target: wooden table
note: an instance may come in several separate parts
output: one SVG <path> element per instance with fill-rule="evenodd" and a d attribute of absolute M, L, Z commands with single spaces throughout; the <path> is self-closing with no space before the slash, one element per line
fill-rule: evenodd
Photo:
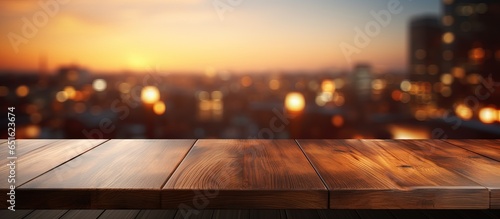
<path fill-rule="evenodd" d="M 17 219 L 52 219 L 56 218 L 65 219 L 107 219 L 111 218 L 126 219 L 222 219 L 302 219 L 400 219 L 444 219 L 448 218 L 459 219 L 496 219 L 500 218 L 500 210 L 409 210 L 405 209 L 389 210 L 361 210 L 329 209 L 324 210 L 268 209 L 263 210 L 247 209 L 207 209 L 198 211 L 197 214 L 193 214 L 188 217 L 184 216 L 181 210 L 175 209 L 132 209 L 108 210 L 104 209 L 100 210 L 74 210 L 44 210 L 17 210 L 14 212 L 7 210 L 0 210 L 0 218 Z"/>
<path fill-rule="evenodd" d="M 181 212 L 190 213 L 206 209 L 500 209 L 500 140 L 202 140 L 17 140 L 16 209 L 177 209 Z M 8 193 L 8 159 L 2 159 L 0 170 L 0 188 L 2 193 Z M 7 158 L 7 146 L 5 142 L 0 145 L 0 154 Z M 5 209 L 8 203 L 3 201 L 0 205 Z"/>

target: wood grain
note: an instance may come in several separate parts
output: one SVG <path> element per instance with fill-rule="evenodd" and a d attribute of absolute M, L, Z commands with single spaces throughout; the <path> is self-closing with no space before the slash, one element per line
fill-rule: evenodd
<path fill-rule="evenodd" d="M 365 196 L 372 197 L 374 193 L 376 197 L 382 196 L 383 197 L 394 193 L 393 191 L 397 191 L 398 187 L 392 180 L 385 176 L 385 170 L 365 156 L 349 147 L 345 141 L 339 140 L 298 140 L 299 144 L 302 148 L 314 167 L 315 167 L 326 184 L 330 194 L 330 200 L 329 207 L 341 209 L 372 208 L 379 208 L 390 207 L 391 204 L 380 203 L 377 199 L 370 199 Z"/>
<path fill-rule="evenodd" d="M 39 177 L 20 187 L 25 197 L 31 199 L 22 201 L 19 203 L 43 208 L 43 203 L 51 203 L 44 207 L 57 208 L 57 204 L 64 205 L 60 200 L 70 199 L 75 201 L 74 194 L 79 194 L 79 208 L 103 209 L 108 208 L 160 208 L 160 189 L 192 146 L 195 140 L 110 140 L 104 144 L 82 155 L 80 161 L 73 160 Z M 31 206 L 22 206 L 26 208 Z"/>
<path fill-rule="evenodd" d="M 16 163 L 16 185 L 19 186 L 53 168 L 97 146 L 106 140 L 19 140 L 16 151 L 18 156 Z M 6 164 L 8 161 L 2 159 L 2 166 L 0 166 L 0 177 L 3 179 L 7 179 L 9 168 Z M 0 180 L 0 188 L 4 189 L 8 188 L 9 184 L 6 180 Z"/>
<path fill-rule="evenodd" d="M 58 140 L 47 140 L 21 139 L 17 139 L 15 144 L 16 148 L 15 149 L 16 154 L 13 156 L 17 156 L 19 157 L 31 151 L 36 149 L 47 145 L 53 143 Z M 0 146 L 0 155 L 11 156 L 7 154 L 9 150 L 7 143 L 2 143 Z M 5 163 L 2 163 L 2 167 L 3 165 Z M 4 160 L 1 161 L 4 162 Z"/>
<path fill-rule="evenodd" d="M 24 191 L 19 190 L 19 186 L 70 160 L 95 147 L 96 147 L 107 140 L 19 140 L 18 147 L 16 150 L 18 158 L 16 159 L 15 182 L 17 190 L 16 198 L 19 200 L 26 196 Z M 7 179 L 10 169 L 5 163 L 11 161 L 2 160 L 3 164 L 0 168 L 0 177 L 3 179 Z M 7 180 L 0 180 L 0 193 L 7 193 L 10 185 Z M 0 208 L 6 208 L 7 202 L 0 202 Z M 80 159 L 76 159 L 77 161 L 81 161 Z M 30 201 L 33 199 L 29 199 L 26 201 Z M 23 208 L 22 206 L 18 206 L 19 208 Z"/>
<path fill-rule="evenodd" d="M 424 214 L 423 211 L 424 210 L 391 210 L 390 212 L 394 217 L 396 219 L 431 219 L 431 218 Z"/>
<path fill-rule="evenodd" d="M 170 210 L 141 210 L 137 216 L 136 219 L 173 219 L 175 216 L 177 212 L 177 210 L 176 209 L 172 209 Z"/>
<path fill-rule="evenodd" d="M 500 162 L 475 153 L 459 147 L 454 146 L 442 141 L 436 140 L 427 140 L 423 141 L 411 140 L 399 142 L 408 150 L 411 150 L 412 153 L 418 154 L 432 161 L 442 167 L 460 174 L 488 188 L 490 192 L 490 208 L 499 209 L 500 207 Z"/>
<path fill-rule="evenodd" d="M 274 210 L 237 210 L 201 210 L 198 214 L 187 218 L 228 219 L 248 218 L 257 219 L 313 218 L 330 219 L 448 219 L 498 219 L 500 215 L 500 211 L 488 210 L 389 210 L 341 210 L 337 209 L 333 210 Z M 110 218 L 161 219 L 172 219 L 176 217 L 180 219 L 187 219 L 180 214 L 177 214 L 178 210 L 139 210 L 100 210 L 25 210 L 21 210 L 7 214 L 7 210 L 0 210 L 0 214 L 1 218 L 15 219 L 28 218 L 31 214 L 37 218 L 53 218 L 53 216 L 58 216 L 62 214 L 61 219 L 69 218 L 84 219 Z"/>
<path fill-rule="evenodd" d="M 286 218 L 286 214 L 285 210 L 250 210 L 250 214 L 249 218 L 252 219 L 284 219 Z"/>
<path fill-rule="evenodd" d="M 478 154 L 495 160 L 500 162 L 500 140 L 443 140 L 446 142 L 451 144 L 462 148 Z"/>
<path fill-rule="evenodd" d="M 500 149 L 500 139 L 461 139 L 459 140 L 447 140 L 445 141 L 454 142 L 459 142 L 461 141 L 465 143 L 470 144 L 481 146 L 490 147 L 496 149 Z"/>
<path fill-rule="evenodd" d="M 167 208 L 176 208 L 181 204 L 195 208 L 260 208 L 265 209 L 298 208 L 306 209 L 311 208 L 323 209 L 327 207 L 327 191 L 324 185 L 296 143 L 292 140 L 199 140 L 195 145 L 163 188 L 162 199 L 162 207 Z"/>
<path fill-rule="evenodd" d="M 392 176 L 396 176 L 395 181 L 407 188 L 414 188 L 418 190 L 430 190 L 430 193 L 437 197 L 428 200 L 435 200 L 435 206 L 439 209 L 454 209 L 458 208 L 463 209 L 483 209 L 488 207 L 489 198 L 484 187 L 476 182 L 453 171 L 436 164 L 433 160 L 427 159 L 403 148 L 397 141 L 387 141 L 389 140 L 377 141 L 363 140 L 362 142 L 369 147 L 364 147 L 365 152 L 370 151 L 369 153 L 375 156 L 379 164 L 383 164 L 390 169 L 397 171 L 392 172 Z M 376 145 L 380 147 L 372 151 L 370 145 Z M 442 144 L 440 141 L 435 143 Z M 385 157 L 381 158 L 382 153 Z M 390 168 L 392 167 L 401 167 L 399 168 Z M 428 141 L 433 143 L 433 140 Z M 356 144 L 351 144 L 355 147 Z"/>
<path fill-rule="evenodd" d="M 140 211 L 133 217 L 183 218 L 187 209 L 193 217 L 206 218 L 230 217 L 237 218 L 276 217 L 286 218 L 285 211 L 261 211 L 269 214 L 243 211 L 237 209 L 322 209 L 331 208 L 354 209 L 410 209 L 473 209 L 500 208 L 500 140 L 300 140 L 296 142 L 292 140 L 198 140 L 144 140 L 37 140 L 19 140 L 18 146 L 16 204 L 16 209 L 42 208 L 49 209 L 146 209 L 163 208 L 180 209 L 167 211 Z M 317 211 L 287 211 L 289 217 L 304 215 L 324 218 L 334 213 Z M 45 215 L 57 216 L 61 212 L 53 211 L 30 212 L 25 210 L 23 216 L 38 217 Z M 84 211 L 63 211 L 63 217 L 80 217 Z M 0 174 L 7 178 L 8 170 L 4 159 Z M 473 213 L 465 212 L 455 213 L 457 217 L 470 218 Z M 0 180 L 0 191 L 5 193 L 8 183 Z M 349 213 L 337 210 L 336 214 L 355 217 Z M 8 203 L 2 202 L 0 206 L 6 208 Z M 213 211 L 203 209 L 221 209 Z M 401 217 L 392 212 L 392 216 Z"/>
<path fill-rule="evenodd" d="M 320 219 L 320 215 L 319 215 L 317 210 L 298 210 L 294 209 L 296 210 L 286 210 L 286 215 L 288 219 L 301 219 L 305 218 L 310 219 Z"/>
<path fill-rule="evenodd" d="M 320 218 L 325 219 L 349 219 L 360 219 L 359 215 L 358 214 L 355 210 L 344 210 L 336 209 L 332 210 L 331 209 L 327 210 L 318 210 L 318 215 L 319 213 Z"/>
<path fill-rule="evenodd" d="M 483 210 L 482 211 L 476 210 L 458 210 L 457 212 L 462 218 L 467 219 L 487 218 L 498 218 L 489 211 Z"/>
<path fill-rule="evenodd" d="M 105 211 L 103 210 L 70 210 L 64 214 L 60 219 L 96 219 Z"/>
<path fill-rule="evenodd" d="M 240 219 L 248 219 L 250 216 L 250 210 L 215 210 L 212 218 L 223 218 Z"/>
<path fill-rule="evenodd" d="M 14 211 L 3 209 L 1 209 L 0 212 L 0 218 L 16 219 L 20 219 L 23 218 L 29 214 L 33 212 L 33 210 L 18 210 Z"/>
<path fill-rule="evenodd" d="M 460 175 L 445 169 L 433 163 L 391 145 L 385 145 L 385 141 L 335 140 L 298 140 L 300 145 L 324 180 L 330 192 L 330 208 L 348 209 L 365 208 L 375 209 L 379 208 L 396 209 L 394 208 L 413 209 L 482 208 L 486 208 L 489 202 L 488 191 L 482 186 Z"/>
<path fill-rule="evenodd" d="M 385 210 L 359 210 L 355 211 L 357 212 L 361 219 L 365 219 L 380 218 L 393 218 L 393 217 L 390 212 L 391 211 Z"/>
<path fill-rule="evenodd" d="M 26 219 L 41 219 L 54 218 L 58 218 L 65 214 L 68 211 L 66 210 L 37 210 L 35 211 L 34 211 L 25 217 L 23 218 Z"/>
<path fill-rule="evenodd" d="M 106 210 L 100 215 L 99 219 L 115 218 L 120 219 L 135 219 L 139 212 L 139 210 Z"/>
<path fill-rule="evenodd" d="M 211 219 L 213 218 L 214 210 L 204 210 L 200 211 L 196 214 L 191 215 L 188 217 L 187 217 L 179 210 L 175 216 L 174 219 L 184 219 L 188 218 L 193 219 Z"/>

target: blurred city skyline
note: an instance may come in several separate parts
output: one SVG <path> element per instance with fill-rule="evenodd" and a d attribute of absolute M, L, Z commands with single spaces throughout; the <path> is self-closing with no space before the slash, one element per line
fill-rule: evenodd
<path fill-rule="evenodd" d="M 307 2 L 289 1 L 265 3 L 261 1 L 147 1 L 139 3 L 131 1 L 113 1 L 102 3 L 74 0 L 65 4 L 49 6 L 56 12 L 44 27 L 41 23 L 45 14 L 31 1 L 2 2 L 0 12 L 12 8 L 0 21 L 1 31 L 22 30 L 5 33 L 9 41 L 1 41 L 7 49 L 0 50 L 0 107 L 15 106 L 18 138 L 269 138 L 402 139 L 497 138 L 500 134 L 500 51 L 498 21 L 500 17 L 500 2 L 496 0 L 399 1 L 395 0 L 365 1 L 319 1 Z M 24 16 L 34 16 L 35 26 Z M 213 8 L 215 2 L 224 13 Z M 206 13 L 200 18 L 197 11 Z"/>
<path fill-rule="evenodd" d="M 228 70 L 238 72 L 281 71 L 312 71 L 324 69 L 350 70 L 356 62 L 370 62 L 375 69 L 404 71 L 407 67 L 408 23 L 413 16 L 424 14 L 441 15 L 441 0 L 400 1 L 401 13 L 392 15 L 391 22 L 372 39 L 368 46 L 360 49 L 360 53 L 351 56 L 352 62 L 348 63 L 339 45 L 344 42 L 353 45 L 356 35 L 355 28 L 364 29 L 367 23 L 375 20 L 370 11 L 388 10 L 388 3 L 400 2 L 391 0 L 361 1 L 329 1 L 325 0 L 303 1 L 278 1 L 246 0 L 232 1 L 240 4 L 230 5 L 231 1 L 177 0 L 156 0 L 138 1 L 124 0 L 102 1 L 90 0 L 86 1 L 74 0 L 59 3 L 54 0 L 41 1 L 47 6 L 40 5 L 39 1 L 29 0 L 25 1 L 1 1 L 0 6 L 0 34 L 7 37 L 0 44 L 5 49 L 0 51 L 0 70 L 35 71 L 39 69 L 41 55 L 46 59 L 48 71 L 53 72 L 63 65 L 78 64 L 95 71 L 118 72 L 124 70 L 141 71 L 157 65 L 166 71 L 204 72 L 208 69 Z M 35 28 L 32 37 L 23 36 L 23 28 L 31 23 Z M 45 19 L 39 12 L 45 13 L 46 9 L 56 12 Z M 21 42 L 12 33 L 27 40 Z"/>

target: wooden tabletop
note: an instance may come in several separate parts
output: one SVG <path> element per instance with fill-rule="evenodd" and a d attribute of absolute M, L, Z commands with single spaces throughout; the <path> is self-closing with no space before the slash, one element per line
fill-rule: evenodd
<path fill-rule="evenodd" d="M 361 210 L 339 209 L 313 210 L 281 209 L 266 209 L 262 210 L 256 209 L 205 209 L 189 216 L 189 219 L 272 219 L 301 219 L 305 218 L 310 219 L 441 219 L 445 218 L 462 219 L 496 219 L 500 218 L 500 211 L 488 209 L 486 210 L 413 210 L 400 209 L 394 210 Z M 113 209 L 91 210 L 77 210 L 73 209 L 67 210 L 38 210 L 17 210 L 14 212 L 7 210 L 0 210 L 0 218 L 19 219 L 38 219 L 42 218 L 79 219 L 106 219 L 110 218 L 129 219 L 186 219 L 181 209 L 143 209 L 119 210 Z"/>
<path fill-rule="evenodd" d="M 500 140 L 202 140 L 17 140 L 16 181 L 16 209 L 176 209 L 183 214 L 195 214 L 207 209 L 500 209 Z M 0 189 L 3 194 L 8 192 L 8 161 L 2 158 L 0 171 Z M 4 141 L 0 146 L 1 155 L 7 158 L 7 145 Z M 7 208 L 7 202 L 0 202 L 1 208 Z"/>

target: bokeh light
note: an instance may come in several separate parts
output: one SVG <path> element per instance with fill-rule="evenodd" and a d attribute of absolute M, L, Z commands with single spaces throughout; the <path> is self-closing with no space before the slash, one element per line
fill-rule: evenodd
<path fill-rule="evenodd" d="M 22 97 L 26 97 L 29 93 L 30 90 L 29 89 L 26 85 L 22 85 L 18 87 L 17 86 L 16 92 L 17 96 Z"/>
<path fill-rule="evenodd" d="M 401 90 L 406 92 L 410 91 L 411 87 L 412 87 L 410 82 L 407 80 L 405 80 L 401 82 L 400 86 Z"/>
<path fill-rule="evenodd" d="M 166 106 L 164 102 L 162 101 L 157 101 L 153 106 L 153 110 L 155 114 L 159 115 L 163 115 L 164 114 L 166 110 Z"/>
<path fill-rule="evenodd" d="M 440 79 L 441 79 L 441 82 L 446 85 L 449 85 L 453 83 L 453 79 L 454 80 L 452 75 L 450 74 L 443 74 Z"/>
<path fill-rule="evenodd" d="M 484 107 L 486 108 L 482 108 L 479 112 L 479 118 L 483 123 L 488 124 L 494 123 L 497 119 L 497 111 L 495 108 L 491 107 Z"/>
<path fill-rule="evenodd" d="M 76 89 L 75 91 L 74 87 L 70 86 L 66 86 L 63 90 L 67 95 L 68 99 L 74 99 L 76 95 Z"/>
<path fill-rule="evenodd" d="M 60 91 L 58 92 L 57 92 L 56 96 L 56 100 L 60 102 L 66 102 L 64 101 L 68 100 L 68 96 L 66 92 L 64 91 Z"/>
<path fill-rule="evenodd" d="M 120 92 L 125 94 L 130 92 L 131 88 L 130 84 L 125 82 L 123 82 L 118 85 L 118 89 Z"/>
<path fill-rule="evenodd" d="M 107 87 L 107 84 L 105 80 L 103 79 L 97 79 L 95 80 L 94 80 L 92 85 L 94 90 L 100 92 L 100 91 L 104 91 Z"/>
<path fill-rule="evenodd" d="M 443 34 L 443 42 L 447 44 L 450 44 L 454 42 L 455 38 L 454 34 L 450 32 L 447 32 Z"/>
<path fill-rule="evenodd" d="M 202 91 L 198 92 L 198 96 L 197 94 L 199 100 L 208 100 L 210 96 L 208 92 L 206 91 Z"/>
<path fill-rule="evenodd" d="M 223 96 L 223 93 L 220 91 L 213 91 L 211 94 L 211 98 L 214 100 L 222 100 Z"/>
<path fill-rule="evenodd" d="M 160 98 L 160 93 L 158 89 L 154 86 L 146 86 L 142 89 L 141 94 L 141 99 L 144 103 L 149 104 L 153 104 L 157 102 Z"/>
<path fill-rule="evenodd" d="M 455 112 L 458 117 L 465 120 L 470 120 L 473 116 L 473 112 L 470 108 L 463 104 L 459 104 L 455 109 Z"/>
<path fill-rule="evenodd" d="M 305 107 L 305 100 L 304 96 L 300 93 L 296 92 L 291 92 L 286 95 L 285 102 L 285 106 L 287 110 L 295 112 L 299 112 L 303 110 Z"/>
<path fill-rule="evenodd" d="M 242 83 L 240 84 L 244 87 L 249 87 L 251 86 L 253 82 L 251 77 L 249 76 L 245 76 L 243 77 L 242 77 L 240 82 Z"/>
<path fill-rule="evenodd" d="M 40 134 L 41 131 L 39 126 L 35 125 L 30 125 L 26 127 L 25 132 L 26 136 L 29 138 L 37 138 Z"/>
<path fill-rule="evenodd" d="M 336 115 L 332 117 L 331 121 L 333 126 L 338 127 L 340 127 L 344 125 L 344 118 L 340 115 Z"/>
<path fill-rule="evenodd" d="M 273 79 L 269 81 L 269 88 L 272 90 L 278 90 L 280 87 L 280 83 L 277 79 Z"/>
<path fill-rule="evenodd" d="M 321 84 L 321 88 L 323 92 L 328 92 L 332 93 L 336 91 L 334 90 L 336 89 L 334 81 L 330 80 L 323 80 Z"/>

